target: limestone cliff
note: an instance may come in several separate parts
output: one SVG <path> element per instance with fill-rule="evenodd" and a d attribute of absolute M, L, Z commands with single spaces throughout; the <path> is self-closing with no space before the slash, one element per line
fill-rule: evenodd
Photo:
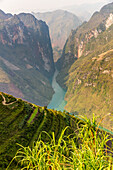
<path fill-rule="evenodd" d="M 51 99 L 53 92 L 53 90 L 50 84 L 49 80 L 51 80 L 55 70 L 54 66 L 53 55 L 50 38 L 49 35 L 49 31 L 48 27 L 45 22 L 39 21 L 32 15 L 23 13 L 22 14 L 11 16 L 11 14 L 9 18 L 9 14 L 3 14 L 6 16 L 8 15 L 8 17 L 2 17 L 0 21 L 0 67 L 2 71 L 0 77 L 1 77 L 0 90 L 14 95 L 17 97 L 21 97 L 25 99 L 34 103 L 47 105 Z M 3 73 L 5 73 L 5 79 L 7 78 L 4 85 L 4 78 Z M 10 83 L 6 83 L 8 80 L 10 80 Z"/>
<path fill-rule="evenodd" d="M 69 74 L 68 73 L 70 67 L 74 62 L 74 61 L 82 56 L 87 56 L 87 55 L 92 53 L 95 49 L 94 50 L 93 46 L 94 45 L 90 46 L 90 41 L 91 43 L 92 39 L 96 39 L 99 35 L 110 27 L 113 23 L 113 3 L 110 3 L 102 8 L 100 11 L 101 12 L 95 12 L 91 18 L 88 22 L 85 22 L 79 27 L 75 30 L 72 31 L 69 37 L 66 42 L 64 47 L 62 56 L 57 63 L 57 66 L 60 71 L 61 69 L 61 71 L 58 76 L 57 79 L 58 82 L 61 86 L 66 88 L 65 84 L 66 80 L 65 76 Z M 60 80 L 61 78 L 62 76 L 62 80 Z M 68 60 L 66 59 L 69 58 Z M 68 68 L 67 66 L 68 64 Z M 64 73 L 65 71 L 65 75 Z M 107 40 L 107 37 L 106 38 Z"/>

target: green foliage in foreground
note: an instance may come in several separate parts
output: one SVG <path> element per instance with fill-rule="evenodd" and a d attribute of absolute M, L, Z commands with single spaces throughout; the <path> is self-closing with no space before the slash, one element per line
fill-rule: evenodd
<path fill-rule="evenodd" d="M 41 132 L 46 130 L 46 132 L 50 135 L 54 132 L 56 139 L 57 142 L 59 138 L 62 130 L 63 129 L 68 126 L 71 128 L 67 130 L 68 134 L 73 133 L 76 128 L 77 130 L 77 124 L 79 120 L 79 119 L 72 116 L 65 112 L 58 111 L 49 109 L 48 110 L 46 106 L 44 107 L 36 106 L 36 105 L 20 100 L 22 99 L 17 99 L 10 95 L 2 93 L 0 93 L 0 170 L 4 170 L 12 159 L 19 148 L 19 146 L 15 144 L 18 143 L 26 147 L 28 146 L 32 146 L 33 142 L 38 140 L 39 137 Z M 47 135 L 43 133 L 42 135 L 42 139 L 46 142 L 50 141 L 47 136 Z M 14 168 L 14 170 L 16 169 L 14 164 L 12 169 L 12 167 L 11 166 L 11 170 Z M 4 100 L 5 97 L 5 102 Z"/>
<path fill-rule="evenodd" d="M 92 122 L 88 119 L 85 120 L 85 124 L 81 124 L 81 120 L 78 124 L 78 128 L 73 134 L 67 135 L 66 136 L 66 131 L 67 131 L 69 127 L 67 127 L 63 130 L 62 131 L 58 140 L 59 141 L 56 141 L 54 131 L 51 136 L 46 132 L 42 132 L 38 140 L 30 149 L 29 145 L 28 147 L 24 147 L 21 145 L 19 145 L 20 147 L 15 156 L 7 168 L 8 170 L 12 164 L 13 161 L 18 161 L 17 170 L 20 166 L 22 169 L 26 169 L 28 170 L 33 169 L 37 170 L 41 169 L 46 170 L 62 170 L 66 169 L 69 170 L 73 169 L 82 170 L 101 170 L 106 169 L 108 170 L 113 169 L 113 162 L 112 141 L 113 139 L 110 139 L 110 135 L 106 134 L 106 133 L 99 130 L 98 131 L 98 126 L 96 126 L 96 121 L 94 117 Z M 50 141 L 45 143 L 42 139 L 41 137 L 43 133 L 45 133 L 50 139 Z"/>

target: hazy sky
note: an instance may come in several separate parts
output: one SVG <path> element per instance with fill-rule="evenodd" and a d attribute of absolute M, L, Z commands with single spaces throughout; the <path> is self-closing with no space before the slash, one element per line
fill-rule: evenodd
<path fill-rule="evenodd" d="M 24 12 L 29 12 L 33 11 L 35 12 L 42 11 L 46 10 L 45 11 L 49 10 L 56 9 L 60 8 L 64 6 L 80 4 L 85 3 L 90 3 L 103 2 L 104 5 L 105 2 L 109 2 L 113 0 L 0 0 L 0 9 L 4 11 L 5 12 L 15 13 Z"/>

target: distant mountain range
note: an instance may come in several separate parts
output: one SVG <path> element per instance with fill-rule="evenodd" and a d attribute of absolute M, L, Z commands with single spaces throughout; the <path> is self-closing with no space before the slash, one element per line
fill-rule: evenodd
<path fill-rule="evenodd" d="M 76 15 L 83 21 L 88 21 L 92 15 L 95 11 L 99 11 L 100 10 L 102 6 L 106 4 L 106 2 L 96 2 L 84 3 L 83 1 L 83 3 L 79 5 L 75 4 L 76 5 L 62 7 L 63 10 L 66 10 Z"/>
<path fill-rule="evenodd" d="M 52 143 L 56 146 L 56 143 L 58 143 L 57 149 L 61 149 L 61 146 L 67 145 L 67 140 L 74 139 L 75 153 L 74 157 L 78 148 L 82 153 L 81 146 L 85 134 L 84 144 L 86 156 L 89 151 L 88 160 L 89 159 L 91 148 L 96 157 L 98 158 L 98 153 L 96 150 L 97 138 L 101 143 L 104 136 L 105 140 L 105 146 L 103 143 L 101 155 L 105 155 L 107 156 L 106 160 L 108 161 L 109 152 L 113 153 L 109 150 L 107 154 L 107 148 L 112 150 L 112 141 L 107 141 L 113 137 L 108 133 L 113 132 L 113 3 L 104 6 L 99 12 L 95 12 L 89 21 L 85 22 L 74 30 L 72 30 L 67 40 L 66 40 L 61 58 L 54 64 L 52 47 L 47 24 L 43 20 L 38 20 L 31 14 L 22 13 L 17 15 L 6 14 L 2 11 L 0 11 L 0 169 L 2 170 L 6 169 L 19 147 L 17 143 L 24 146 L 33 146 L 35 141 L 39 140 L 39 136 L 41 133 L 42 145 L 49 142 L 51 137 L 53 137 Z M 55 65 L 59 71 L 57 77 L 57 81 L 61 87 L 67 91 L 65 97 L 67 103 L 65 107 L 66 111 L 62 112 L 46 108 L 51 99 L 54 92 L 51 83 L 55 70 Z M 69 163 L 71 160 L 67 159 L 71 155 L 64 146 L 64 160 L 66 158 L 67 168 L 71 167 Z M 18 169 L 16 159 L 12 163 L 10 169 Z M 45 148 L 46 152 L 46 156 L 50 161 L 49 145 Z M 62 130 L 66 127 L 68 127 L 65 133 L 65 141 L 60 138 L 63 135 Z M 105 132 L 101 130 L 100 129 L 99 125 L 101 125 L 109 130 Z M 90 119 L 80 119 L 77 115 L 87 116 Z M 62 15 L 60 13 L 59 17 L 68 15 L 66 11 L 61 11 Z M 61 26 L 58 21 L 57 30 Z M 112 158 L 110 158 L 110 166 L 112 166 Z M 60 46 L 58 47 L 56 43 L 55 46 L 59 51 Z M 32 152 L 37 158 L 37 152 Z M 51 169 L 51 167 L 48 160 L 48 168 Z M 88 134 L 83 132 L 88 129 Z M 61 32 L 65 32 L 62 26 Z M 59 138 L 61 145 L 57 142 Z M 99 122 L 96 128 L 96 121 Z M 97 117 L 95 121 L 94 115 Z M 93 118 L 93 122 L 89 121 Z M 109 136 L 105 137 L 105 133 Z M 38 165 L 34 161 L 34 165 Z M 44 105 L 42 107 L 37 105 Z M 4 92 L 10 93 L 8 94 L 2 92 Z M 88 141 L 92 139 L 90 143 Z M 19 163 L 18 166 L 22 166 Z M 58 41 L 60 42 L 60 37 Z M 71 146 L 69 141 L 69 146 Z M 55 137 L 53 134 L 54 131 Z"/>
<path fill-rule="evenodd" d="M 112 43 L 113 35 L 113 3 L 109 3 L 111 4 L 106 5 L 98 12 L 94 13 L 89 21 L 84 23 L 76 29 L 72 30 L 64 46 L 62 56 L 56 63 L 57 69 L 59 69 L 59 73 L 57 77 L 57 81 L 61 87 L 67 90 L 65 98 L 67 102 L 65 109 L 71 113 L 87 115 L 88 117 L 92 117 L 92 112 L 101 117 L 105 116 L 105 114 L 110 113 L 112 114 L 113 109 L 111 104 L 113 99 L 112 92 L 112 79 L 113 77 L 112 72 L 113 41 Z M 20 97 L 28 101 L 41 105 L 48 105 L 51 99 L 54 92 L 50 82 L 53 76 L 55 69 L 53 58 L 53 54 L 52 49 L 48 26 L 42 20 L 38 20 L 31 14 L 26 14 L 24 13 L 17 15 L 6 14 L 2 11 L 0 11 L 0 81 L 0 91 L 6 92 L 12 94 L 17 97 Z M 105 119 L 103 124 L 108 128 L 111 129 L 111 117 Z M 70 16 L 66 11 L 59 11 L 60 15 L 58 16 Z M 58 14 L 58 10 L 54 13 Z M 109 124 L 106 122 L 109 121 Z"/>
<path fill-rule="evenodd" d="M 108 128 L 112 127 L 112 122 L 113 104 L 112 106 L 113 100 L 113 84 L 112 86 L 113 78 L 113 74 L 112 76 L 113 70 L 112 66 L 113 64 L 113 3 L 109 3 L 111 4 L 106 5 L 98 12 L 94 13 L 90 20 L 84 23 L 76 30 L 72 31 L 64 47 L 62 56 L 57 63 L 58 68 L 60 69 L 60 74 L 56 77 L 58 82 L 62 87 L 67 89 L 67 92 L 65 98 L 67 102 L 65 109 L 72 113 L 86 115 L 91 118 L 93 113 L 98 116 L 103 117 L 109 113 L 112 115 L 103 120 L 103 124 Z"/>
<path fill-rule="evenodd" d="M 59 58 L 61 54 L 61 50 L 62 50 L 65 43 L 72 29 L 76 29 L 81 23 L 81 20 L 75 15 L 69 12 L 62 10 L 55 10 L 57 11 L 49 12 L 42 13 L 36 12 L 38 13 L 31 13 L 36 17 L 39 21 L 39 19 L 44 21 L 48 24 L 50 31 L 50 35 L 53 49 L 55 58 L 55 61 Z"/>
<path fill-rule="evenodd" d="M 15 95 L 13 96 L 19 97 L 40 105 L 47 105 L 51 99 L 54 92 L 50 84 L 50 80 L 51 80 L 55 70 L 54 66 L 53 55 L 50 38 L 49 35 L 49 31 L 48 27 L 45 22 L 37 20 L 33 15 L 29 14 L 21 13 L 22 14 L 12 16 L 11 14 L 6 14 L 2 11 L 0 11 L 0 90 Z"/>

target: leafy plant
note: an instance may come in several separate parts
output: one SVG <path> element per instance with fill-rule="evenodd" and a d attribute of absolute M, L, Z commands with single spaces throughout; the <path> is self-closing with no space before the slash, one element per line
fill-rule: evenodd
<path fill-rule="evenodd" d="M 25 147 L 19 144 L 20 148 L 17 152 L 15 156 L 12 160 L 7 168 L 8 170 L 15 159 L 18 163 L 18 167 L 22 167 L 22 169 L 28 169 L 26 170 L 32 169 L 39 170 L 37 169 L 52 170 L 62 170 L 66 169 L 69 170 L 73 169 L 84 170 L 89 169 L 93 170 L 102 169 L 107 169 L 109 170 L 113 168 L 113 157 L 112 147 L 108 147 L 108 142 L 112 142 L 112 138 L 110 138 L 110 135 L 105 133 L 104 131 L 100 131 L 98 128 L 99 125 L 96 125 L 96 120 L 94 116 L 92 122 L 88 119 L 84 117 L 84 124 L 82 120 L 78 122 L 78 128 L 75 132 L 74 134 L 66 135 L 66 131 L 67 131 L 69 127 L 67 127 L 63 130 L 62 131 L 58 140 L 57 142 L 55 138 L 54 132 L 53 132 L 51 137 L 47 132 L 42 132 L 37 142 L 30 148 L 29 146 Z M 50 142 L 44 142 L 41 138 L 42 133 L 44 133 L 50 138 Z"/>

